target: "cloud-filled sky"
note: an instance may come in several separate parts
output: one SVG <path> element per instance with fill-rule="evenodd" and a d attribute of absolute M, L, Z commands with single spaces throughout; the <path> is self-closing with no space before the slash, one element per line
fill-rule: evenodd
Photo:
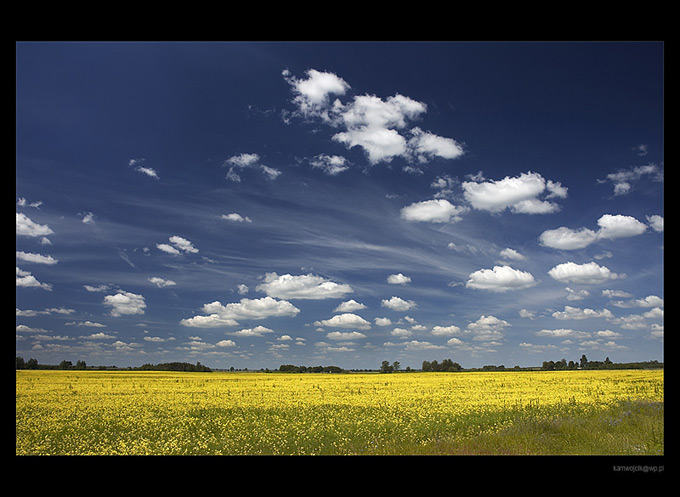
<path fill-rule="evenodd" d="M 663 43 L 26 43 L 16 44 L 16 354 L 45 363 L 85 360 L 87 364 L 124 366 L 175 361 L 199 362 L 215 368 L 277 368 L 280 364 L 337 365 L 347 368 L 377 368 L 383 360 L 418 368 L 424 360 L 451 358 L 467 368 L 491 364 L 531 366 L 546 360 L 610 359 L 617 362 L 663 359 Z"/>

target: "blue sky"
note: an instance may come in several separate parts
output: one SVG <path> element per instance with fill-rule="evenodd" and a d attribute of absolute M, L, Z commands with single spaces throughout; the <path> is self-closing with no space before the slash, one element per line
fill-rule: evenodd
<path fill-rule="evenodd" d="M 419 368 L 423 360 L 451 358 L 467 368 L 491 364 L 531 366 L 546 360 L 610 359 L 617 362 L 663 359 L 663 43 L 149 43 L 18 43 L 16 47 L 16 354 L 45 363 L 84 360 L 91 365 L 133 365 L 174 361 L 200 362 L 215 368 L 277 368 L 280 364 L 337 365 L 347 368 L 377 368 L 383 360 Z"/>

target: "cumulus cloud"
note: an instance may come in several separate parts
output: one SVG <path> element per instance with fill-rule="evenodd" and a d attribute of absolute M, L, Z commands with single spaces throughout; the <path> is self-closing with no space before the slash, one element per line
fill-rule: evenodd
<path fill-rule="evenodd" d="M 16 287 L 40 288 L 48 291 L 52 291 L 52 284 L 42 283 L 35 278 L 30 272 L 22 270 L 16 266 Z"/>
<path fill-rule="evenodd" d="M 358 310 L 365 309 L 366 307 L 365 305 L 355 301 L 353 299 L 342 303 L 335 308 L 333 312 L 335 313 L 340 312 L 350 312 Z"/>
<path fill-rule="evenodd" d="M 504 320 L 491 316 L 482 315 L 477 321 L 469 324 L 466 328 L 466 332 L 472 334 L 475 341 L 486 341 L 499 340 L 503 338 L 502 330 L 510 326 L 510 323 Z"/>
<path fill-rule="evenodd" d="M 336 315 L 329 319 L 320 321 L 315 321 L 314 326 L 323 326 L 347 328 L 354 328 L 363 330 L 367 330 L 371 328 L 370 323 L 363 318 L 353 313 L 345 313 Z"/>
<path fill-rule="evenodd" d="M 233 335 L 239 336 L 256 337 L 260 337 L 264 334 L 271 333 L 275 332 L 272 329 L 259 325 L 257 327 L 244 329 L 231 333 Z"/>
<path fill-rule="evenodd" d="M 129 315 L 144 314 L 144 310 L 146 307 L 144 296 L 130 292 L 120 290 L 114 295 L 109 295 L 105 296 L 103 303 L 107 306 L 111 307 L 110 315 L 116 317 L 123 315 Z"/>
<path fill-rule="evenodd" d="M 438 157 L 449 159 L 457 158 L 464 153 L 461 145 L 451 138 L 441 137 L 416 127 L 407 129 L 410 122 L 419 118 L 428 110 L 425 104 L 398 93 L 385 99 L 369 94 L 355 96 L 351 101 L 344 103 L 337 97 L 331 102 L 331 95 L 343 96 L 350 87 L 343 79 L 332 73 L 312 69 L 307 71 L 307 79 L 297 79 L 287 70 L 283 71 L 283 77 L 291 85 L 294 95 L 293 102 L 297 108 L 295 115 L 308 119 L 319 119 L 329 125 L 340 130 L 333 135 L 332 139 L 351 148 L 358 146 L 364 150 L 370 163 L 389 162 L 397 156 L 423 163 Z"/>
<path fill-rule="evenodd" d="M 245 217 L 237 213 L 231 213 L 229 214 L 224 214 L 220 216 L 223 219 L 233 222 L 242 222 L 251 223 L 252 221 L 249 217 Z"/>
<path fill-rule="evenodd" d="M 544 246 L 561 250 L 575 250 L 584 248 L 597 241 L 603 239 L 607 239 L 611 240 L 636 236 L 646 232 L 647 226 L 631 216 L 605 214 L 598 219 L 597 223 L 600 227 L 598 231 L 594 231 L 584 227 L 576 230 L 565 227 L 544 231 L 539 237 L 540 243 Z"/>
<path fill-rule="evenodd" d="M 16 258 L 25 262 L 42 264 L 53 265 L 57 263 L 58 261 L 48 254 L 47 256 L 43 255 L 34 253 L 28 253 L 21 251 L 16 251 Z"/>
<path fill-rule="evenodd" d="M 183 325 L 191 327 L 208 328 L 239 325 L 237 320 L 248 320 L 252 319 L 256 320 L 274 316 L 285 316 L 292 317 L 298 314 L 300 310 L 290 303 L 284 300 L 279 300 L 269 297 L 265 297 L 260 299 L 242 299 L 237 303 L 229 303 L 224 305 L 218 301 L 202 305 L 202 312 L 208 315 L 184 319 L 179 322 Z"/>
<path fill-rule="evenodd" d="M 563 283 L 586 284 L 599 284 L 622 277 L 623 276 L 612 272 L 606 267 L 600 266 L 594 262 L 579 265 L 573 262 L 568 262 L 555 266 L 547 272 L 554 279 Z"/>
<path fill-rule="evenodd" d="M 259 154 L 253 153 L 244 153 L 232 156 L 223 163 L 229 167 L 229 168 L 225 178 L 235 182 L 241 182 L 241 177 L 237 171 L 248 168 L 252 169 L 257 168 L 261 169 L 265 176 L 272 180 L 277 178 L 281 173 L 281 171 L 262 164 L 260 162 L 260 158 Z"/>
<path fill-rule="evenodd" d="M 633 167 L 628 169 L 622 169 L 616 172 L 607 175 L 605 180 L 598 180 L 599 184 L 609 182 L 613 184 L 614 190 L 614 196 L 618 196 L 627 194 L 632 190 L 635 183 L 643 177 L 647 176 L 654 181 L 663 181 L 663 171 L 655 164 L 651 163 L 646 165 Z"/>
<path fill-rule="evenodd" d="M 597 239 L 597 234 L 593 231 L 586 228 L 582 228 L 578 230 L 573 230 L 566 227 L 561 227 L 556 229 L 544 231 L 539 237 L 539 241 L 543 246 L 563 250 L 574 250 L 587 247 Z"/>
<path fill-rule="evenodd" d="M 504 250 L 500 251 L 500 255 L 505 259 L 516 260 L 520 261 L 526 259 L 526 257 L 515 250 L 510 248 L 505 248 Z"/>
<path fill-rule="evenodd" d="M 393 296 L 389 299 L 383 299 L 381 302 L 381 306 L 397 311 L 406 311 L 414 308 L 418 305 L 413 301 L 407 301 L 396 296 Z"/>
<path fill-rule="evenodd" d="M 49 235 L 55 233 L 46 225 L 41 225 L 32 221 L 29 217 L 22 213 L 16 212 L 16 235 L 34 237 Z"/>
<path fill-rule="evenodd" d="M 593 318 L 600 318 L 613 319 L 614 315 L 606 308 L 599 311 L 587 308 L 583 309 L 570 306 L 565 306 L 563 311 L 557 311 L 552 313 L 552 315 L 555 319 L 562 320 L 579 320 Z"/>
<path fill-rule="evenodd" d="M 410 131 L 411 137 L 408 142 L 408 145 L 419 162 L 428 162 L 437 156 L 447 159 L 454 159 L 464 154 L 463 147 L 459 143 L 452 139 L 439 136 L 422 130 L 417 126 Z"/>
<path fill-rule="evenodd" d="M 147 279 L 159 288 L 163 288 L 172 286 L 176 286 L 176 282 L 175 282 L 171 280 L 166 280 L 162 278 L 158 277 L 151 277 Z"/>
<path fill-rule="evenodd" d="M 315 168 L 321 169 L 323 172 L 330 176 L 334 176 L 349 169 L 347 161 L 344 157 L 335 155 L 330 156 L 326 154 L 321 154 L 316 156 L 309 161 L 311 165 Z"/>
<path fill-rule="evenodd" d="M 402 274 L 403 273 L 400 273 L 396 274 L 392 274 L 388 276 L 387 281 L 390 284 L 399 284 L 403 285 L 407 284 L 411 282 L 411 278 Z"/>
<path fill-rule="evenodd" d="M 285 299 L 318 299 L 341 298 L 347 294 L 353 292 L 352 287 L 346 284 L 340 284 L 316 275 L 311 274 L 295 276 L 289 274 L 279 275 L 275 272 L 265 273 L 264 283 L 257 286 L 256 289 L 265 293 L 271 297 L 275 297 Z"/>
<path fill-rule="evenodd" d="M 591 337 L 589 333 L 581 331 L 577 331 L 570 329 L 554 329 L 550 330 L 546 329 L 543 329 L 535 333 L 538 336 L 543 336 L 553 338 L 572 339 L 570 338 L 579 339 Z"/>
<path fill-rule="evenodd" d="M 538 284 L 530 273 L 515 269 L 508 266 L 494 266 L 494 269 L 482 269 L 470 274 L 465 287 L 498 292 L 503 292 L 511 290 L 518 290 L 532 287 Z"/>
<path fill-rule="evenodd" d="M 159 179 L 157 172 L 153 168 L 142 166 L 145 160 L 144 158 L 138 158 L 136 159 L 131 159 L 128 165 L 135 168 L 135 171 L 139 172 L 148 176 L 155 179 Z"/>
<path fill-rule="evenodd" d="M 650 295 L 646 297 L 641 299 L 635 299 L 627 301 L 618 301 L 611 303 L 618 307 L 624 308 L 643 307 L 664 307 L 664 299 L 654 295 Z"/>
<path fill-rule="evenodd" d="M 326 335 L 328 339 L 335 340 L 349 341 L 366 338 L 366 335 L 360 332 L 355 331 L 349 332 L 341 332 L 335 331 L 337 332 L 330 332 Z"/>
<path fill-rule="evenodd" d="M 414 203 L 401 209 L 401 217 L 406 220 L 413 221 L 440 223 L 457 222 L 461 220 L 461 215 L 468 211 L 468 208 L 463 206 L 455 206 L 445 199 L 435 199 Z"/>
<path fill-rule="evenodd" d="M 459 334 L 462 330 L 460 328 L 454 325 L 450 325 L 448 326 L 434 326 L 431 333 L 436 336 L 447 336 Z"/>
<path fill-rule="evenodd" d="M 599 238 L 613 239 L 630 237 L 642 234 L 646 231 L 647 226 L 631 216 L 605 214 L 596 222 L 600 227 L 598 234 Z"/>
<path fill-rule="evenodd" d="M 170 236 L 169 240 L 172 245 L 164 243 L 160 243 L 156 245 L 158 249 L 164 252 L 174 255 L 180 255 L 182 252 L 187 253 L 197 253 L 200 251 L 193 246 L 192 242 L 182 237 L 174 235 L 176 236 Z"/>
<path fill-rule="evenodd" d="M 331 111 L 330 98 L 331 95 L 344 95 L 350 87 L 343 79 L 332 73 L 319 71 L 314 69 L 306 71 L 307 79 L 299 79 L 292 75 L 289 70 L 284 70 L 282 74 L 284 78 L 292 87 L 294 95 L 293 102 L 296 106 L 298 110 L 298 114 L 306 118 L 320 118 L 325 121 L 332 121 L 329 112 Z"/>
<path fill-rule="evenodd" d="M 528 172 L 516 177 L 506 177 L 501 180 L 484 181 L 480 178 L 462 183 L 465 199 L 476 209 L 497 213 L 509 209 L 514 213 L 537 214 L 545 214 L 558 211 L 560 208 L 556 203 L 539 199 L 540 195 L 546 194 L 545 199 L 558 197 L 564 199 L 567 195 L 567 188 L 563 187 L 558 182 L 546 181 L 539 173 Z"/>
<path fill-rule="evenodd" d="M 663 232 L 664 230 L 664 218 L 661 216 L 657 215 L 654 215 L 650 216 L 646 216 L 647 221 L 654 231 L 659 232 Z"/>

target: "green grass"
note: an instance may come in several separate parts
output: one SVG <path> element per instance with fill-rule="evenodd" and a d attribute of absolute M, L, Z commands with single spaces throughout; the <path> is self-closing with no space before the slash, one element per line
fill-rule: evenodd
<path fill-rule="evenodd" d="M 664 455 L 664 403 L 638 402 L 622 402 L 616 406 L 605 410 L 593 412 L 572 412 L 549 417 L 538 415 L 520 415 L 508 426 L 496 431 L 478 433 L 466 436 L 438 440 L 422 448 L 422 453 L 464 455 Z"/>

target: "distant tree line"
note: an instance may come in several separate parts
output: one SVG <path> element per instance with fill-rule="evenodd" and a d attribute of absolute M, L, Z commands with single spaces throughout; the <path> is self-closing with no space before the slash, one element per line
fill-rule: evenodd
<path fill-rule="evenodd" d="M 37 360 L 32 358 L 25 362 L 21 356 L 16 356 L 16 370 L 24 369 L 75 370 L 97 369 L 95 370 L 131 370 L 176 371 L 199 372 L 212 372 L 211 368 L 203 365 L 199 362 L 195 364 L 183 362 L 175 362 L 155 364 L 145 364 L 139 367 L 118 368 L 115 366 L 102 366 L 88 367 L 85 361 L 79 360 L 75 365 L 70 361 L 65 360 L 61 361 L 59 365 L 53 365 L 39 364 Z"/>
<path fill-rule="evenodd" d="M 602 361 L 589 361 L 584 353 L 578 363 L 574 361 L 567 362 L 564 358 L 558 361 L 544 361 L 540 370 L 565 370 L 582 369 L 591 370 L 614 369 L 654 369 L 663 368 L 663 363 L 659 362 L 655 360 L 649 361 L 622 363 L 614 363 L 607 357 Z"/>
<path fill-rule="evenodd" d="M 304 366 L 298 366 L 290 364 L 285 365 L 281 365 L 278 370 L 279 372 L 296 373 L 346 373 L 347 371 L 337 366 L 314 366 L 310 367 Z"/>
<path fill-rule="evenodd" d="M 168 362 L 170 363 L 150 364 L 145 364 L 138 368 L 132 368 L 135 370 L 164 371 L 174 371 L 197 372 L 212 372 L 211 368 L 207 367 L 198 362 L 195 365 L 187 362 Z"/>
<path fill-rule="evenodd" d="M 423 361 L 422 366 L 422 372 L 455 372 L 460 371 L 464 368 L 458 363 L 454 362 L 450 359 L 445 359 L 440 363 L 436 360 L 431 362 L 427 361 Z"/>

